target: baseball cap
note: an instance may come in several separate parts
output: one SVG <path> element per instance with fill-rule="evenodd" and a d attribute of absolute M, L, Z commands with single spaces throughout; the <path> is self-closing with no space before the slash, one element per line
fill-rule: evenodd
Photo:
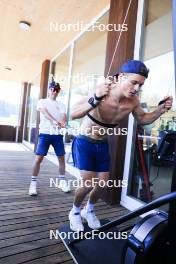
<path fill-rule="evenodd" d="M 61 89 L 60 86 L 60 84 L 55 82 L 56 81 L 52 81 L 49 85 L 49 89 L 56 88 L 57 89 Z"/>
<path fill-rule="evenodd" d="M 139 60 L 130 60 L 128 61 L 122 65 L 118 72 L 116 72 L 118 73 L 113 75 L 117 77 L 119 77 L 117 76 L 121 73 L 133 73 L 138 74 L 147 78 L 148 78 L 148 76 L 149 70 L 144 63 Z"/>

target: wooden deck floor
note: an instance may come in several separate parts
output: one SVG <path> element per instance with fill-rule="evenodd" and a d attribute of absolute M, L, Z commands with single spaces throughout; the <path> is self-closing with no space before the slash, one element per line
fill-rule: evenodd
<path fill-rule="evenodd" d="M 73 262 L 70 256 L 66 250 L 60 239 L 50 239 L 50 230 L 55 230 L 59 227 L 68 224 L 68 213 L 72 205 L 73 199 L 74 191 L 68 194 L 63 193 L 55 187 L 49 188 L 49 177 L 55 178 L 57 174 L 57 166 L 46 159 L 42 162 L 41 170 L 38 182 L 38 187 L 39 195 L 36 197 L 30 197 L 28 194 L 31 172 L 31 168 L 34 157 L 33 153 L 29 151 L 25 151 L 21 145 L 12 145 L 11 151 L 0 148 L 0 264 L 17 264 L 21 263 L 32 264 L 51 264 L 60 263 L 69 264 Z M 98 202 L 96 212 L 100 219 L 106 218 L 113 219 L 124 214 L 128 211 L 120 206 L 112 206 L 106 205 L 102 202 Z"/>

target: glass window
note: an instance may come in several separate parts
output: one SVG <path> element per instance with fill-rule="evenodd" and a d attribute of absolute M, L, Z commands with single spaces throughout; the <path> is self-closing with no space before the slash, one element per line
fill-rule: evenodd
<path fill-rule="evenodd" d="M 68 79 L 70 58 L 70 54 L 71 48 L 69 47 L 53 62 L 55 64 L 54 68 L 54 74 L 53 76 L 55 81 L 60 83 L 61 89 L 61 91 L 57 99 L 58 101 L 62 101 L 65 104 L 66 108 L 68 104 L 68 100 L 69 86 Z"/>
<path fill-rule="evenodd" d="M 36 126 L 37 108 L 37 104 L 39 96 L 40 90 L 40 75 L 35 78 L 35 79 L 32 83 L 30 88 L 29 95 L 27 103 L 26 118 L 26 123 L 25 130 L 24 139 L 30 143 L 35 143 L 36 135 Z"/>
<path fill-rule="evenodd" d="M 10 82 L 4 81 L 0 81 L 0 125 L 6 125 L 17 126 L 18 124 L 19 111 L 21 94 L 21 84 L 17 83 Z"/>
<path fill-rule="evenodd" d="M 176 131 L 176 122 L 175 101 L 174 103 L 174 107 L 153 123 L 149 125 L 141 126 L 137 125 L 136 134 L 134 137 L 134 146 L 131 168 L 131 182 L 128 189 L 128 194 L 146 202 L 150 201 L 166 193 L 170 192 L 172 172 L 172 161 L 171 154 L 172 144 L 170 143 L 164 146 L 163 143 L 166 133 L 170 131 Z M 174 66 L 174 58 L 172 42 L 172 27 L 171 0 L 161 1 L 157 1 L 149 0 L 146 17 L 144 36 L 144 40 L 142 48 L 143 54 L 142 59 L 150 70 L 149 76 L 145 83 L 141 96 L 141 105 L 146 112 L 155 110 L 159 101 L 163 99 L 165 96 L 172 95 L 175 99 Z M 159 159 L 159 156 L 161 151 L 166 154 L 164 159 Z"/>
<path fill-rule="evenodd" d="M 100 77 L 104 76 L 105 60 L 106 50 L 107 34 L 107 30 L 100 31 L 98 28 L 94 28 L 94 31 L 87 31 L 76 41 L 74 50 L 73 61 L 73 65 L 71 83 L 71 92 L 70 103 L 69 108 L 71 108 L 74 104 L 85 96 L 86 96 L 93 91 Z M 101 24 L 107 25 L 108 21 L 109 11 L 96 23 Z M 79 125 L 80 120 L 69 121 L 72 127 Z"/>
<path fill-rule="evenodd" d="M 58 58 L 52 63 L 53 73 L 50 77 L 50 81 L 51 81 L 53 76 L 55 81 L 60 83 L 61 89 L 61 90 L 58 96 L 57 101 L 60 101 L 65 104 L 66 109 L 68 109 L 69 91 L 69 70 L 70 62 L 71 50 L 71 46 L 70 46 L 61 54 L 60 54 Z M 65 139 L 66 144 L 68 142 L 69 144 L 70 140 L 70 139 L 68 135 L 66 134 L 64 139 Z M 53 150 L 54 149 L 50 148 L 50 151 L 53 152 Z M 66 148 L 66 152 L 68 152 L 67 147 Z"/>
<path fill-rule="evenodd" d="M 105 59 L 106 51 L 107 31 L 103 29 L 106 27 L 104 25 L 102 32 L 96 26 L 93 31 L 87 31 L 79 38 L 75 41 L 74 45 L 72 63 L 71 75 L 69 77 L 69 67 L 70 59 L 71 47 L 65 50 L 56 60 L 52 66 L 54 80 L 61 84 L 62 92 L 57 99 L 65 103 L 67 110 L 67 116 L 69 121 L 70 116 L 70 108 L 79 100 L 89 93 L 92 92 L 98 81 L 104 74 Z M 66 148 L 66 154 L 68 151 L 69 155 L 66 158 L 67 162 L 72 163 L 72 160 L 70 160 L 70 144 L 72 140 L 73 136 L 70 132 L 65 134 L 65 138 Z M 109 13 L 107 13 L 96 23 L 105 25 L 108 24 L 108 19 Z M 69 126 L 77 128 L 80 124 L 80 120 L 76 120 L 67 122 Z"/>

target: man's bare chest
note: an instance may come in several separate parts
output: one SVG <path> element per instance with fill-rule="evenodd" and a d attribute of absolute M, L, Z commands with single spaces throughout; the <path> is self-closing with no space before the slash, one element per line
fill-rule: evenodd
<path fill-rule="evenodd" d="M 118 122 L 123 118 L 129 114 L 133 109 L 133 104 L 130 102 L 126 100 L 119 102 L 111 100 L 106 100 L 99 105 L 94 114 L 95 115 L 103 121 L 105 122 L 114 123 Z"/>

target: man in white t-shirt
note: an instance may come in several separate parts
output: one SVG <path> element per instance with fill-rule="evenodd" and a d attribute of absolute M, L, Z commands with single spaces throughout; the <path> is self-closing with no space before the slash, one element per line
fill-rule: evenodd
<path fill-rule="evenodd" d="M 60 133 L 60 129 L 66 125 L 66 111 L 65 106 L 62 102 L 58 102 L 56 99 L 61 89 L 59 83 L 52 82 L 49 86 L 49 91 L 48 98 L 39 100 L 37 106 L 37 110 L 40 111 L 39 139 L 38 144 L 36 150 L 36 156 L 33 167 L 32 173 L 32 177 L 30 186 L 29 191 L 29 195 L 37 195 L 37 189 L 36 191 L 37 181 L 37 177 L 39 173 L 40 169 L 40 165 L 43 160 L 44 156 L 46 156 L 48 152 L 50 145 L 52 145 L 59 162 L 59 187 L 65 192 L 69 192 L 70 189 L 65 178 L 65 152 L 63 140 L 63 136 Z"/>

